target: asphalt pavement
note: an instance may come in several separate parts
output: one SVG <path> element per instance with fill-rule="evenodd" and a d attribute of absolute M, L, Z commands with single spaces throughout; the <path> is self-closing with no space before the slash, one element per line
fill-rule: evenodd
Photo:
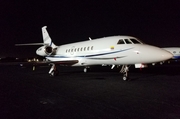
<path fill-rule="evenodd" d="M 2 65 L 0 67 L 0 118 L 3 119 L 75 119 L 73 118 L 82 119 L 146 119 L 180 119 L 180 64 L 168 64 L 166 65 L 150 67 L 142 70 L 131 68 L 129 74 L 131 81 L 122 81 L 122 74 L 118 73 L 119 69 L 110 70 L 110 67 L 94 67 L 87 73 L 83 73 L 83 67 L 58 67 L 59 71 L 59 75 L 55 77 L 49 77 L 48 73 L 49 67 L 37 67 L 34 72 L 31 67 L 26 67 Z"/>

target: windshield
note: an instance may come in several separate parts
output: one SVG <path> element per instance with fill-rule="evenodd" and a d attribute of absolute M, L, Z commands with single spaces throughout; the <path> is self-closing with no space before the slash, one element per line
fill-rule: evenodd
<path fill-rule="evenodd" d="M 120 39 L 117 44 L 145 44 L 138 39 L 132 38 L 130 39 Z"/>
<path fill-rule="evenodd" d="M 117 44 L 125 44 L 123 39 L 120 39 Z"/>
<path fill-rule="evenodd" d="M 135 44 L 143 44 L 141 42 L 136 39 L 129 39 Z"/>

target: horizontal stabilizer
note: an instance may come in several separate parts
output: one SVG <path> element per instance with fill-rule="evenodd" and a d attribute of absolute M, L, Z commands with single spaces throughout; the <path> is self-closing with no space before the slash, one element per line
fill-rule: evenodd
<path fill-rule="evenodd" d="M 27 44 L 15 44 L 15 46 L 22 46 L 35 45 L 48 45 L 48 43 L 29 43 Z"/>

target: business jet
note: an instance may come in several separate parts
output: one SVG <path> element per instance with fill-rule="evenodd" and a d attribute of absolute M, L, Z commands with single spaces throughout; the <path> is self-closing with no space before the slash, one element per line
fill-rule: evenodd
<path fill-rule="evenodd" d="M 150 63 L 154 63 L 164 61 L 169 59 L 172 58 L 172 54 L 169 52 L 157 47 L 145 44 L 137 38 L 129 36 L 112 36 L 94 39 L 89 38 L 88 40 L 80 42 L 72 43 L 67 44 L 58 46 L 53 43 L 46 29 L 47 27 L 48 26 L 43 26 L 42 29 L 43 43 L 20 44 L 15 44 L 18 45 L 44 45 L 42 46 L 36 50 L 36 54 L 40 56 L 44 56 L 48 61 L 45 62 L 51 65 L 52 65 L 50 70 L 49 72 L 50 76 L 54 76 L 58 73 L 56 66 L 58 64 L 65 66 L 83 66 L 84 68 L 84 72 L 87 72 L 91 65 L 112 65 L 112 69 L 116 66 L 122 66 L 120 72 L 123 73 L 123 80 L 127 80 L 129 79 L 128 74 L 130 64 L 131 65 L 135 65 L 135 68 L 143 68 L 147 66 L 146 64 Z"/>

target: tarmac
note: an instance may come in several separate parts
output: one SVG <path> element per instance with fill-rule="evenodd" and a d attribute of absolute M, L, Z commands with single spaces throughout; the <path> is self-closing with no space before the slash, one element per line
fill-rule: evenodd
<path fill-rule="evenodd" d="M 119 69 L 110 70 L 110 67 L 93 67 L 89 73 L 83 73 L 83 67 L 58 67 L 59 71 L 59 75 L 55 77 L 49 77 L 48 72 L 50 67 L 37 67 L 34 72 L 31 67 L 23 67 L 11 65 L 0 65 L 0 118 L 3 119 L 75 119 L 73 118 L 82 119 L 153 119 L 180 119 L 180 64 L 166 64 L 161 66 L 160 65 L 151 67 L 144 69 L 130 69 L 129 74 L 131 81 L 122 81 L 122 74 L 118 73 Z"/>

